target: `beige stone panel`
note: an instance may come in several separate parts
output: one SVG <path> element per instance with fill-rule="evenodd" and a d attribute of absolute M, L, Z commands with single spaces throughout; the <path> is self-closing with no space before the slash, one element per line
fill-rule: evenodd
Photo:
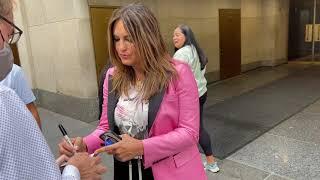
<path fill-rule="evenodd" d="M 74 8 L 74 17 L 77 18 L 89 18 L 89 8 L 87 0 L 73 0 Z"/>
<path fill-rule="evenodd" d="M 261 60 L 260 49 L 262 48 L 261 46 L 262 42 L 261 38 L 263 35 L 261 31 L 261 18 L 256 18 L 252 17 L 250 18 L 242 18 L 241 35 L 242 60 L 241 64 L 246 64 L 254 62 Z"/>
<path fill-rule="evenodd" d="M 158 11 L 159 1 L 155 0 L 144 0 L 142 1 L 144 5 L 148 7 L 154 14 L 158 19 Z M 161 1 L 160 2 L 161 4 Z"/>
<path fill-rule="evenodd" d="M 274 18 L 273 16 L 274 22 L 265 22 L 265 26 L 269 27 L 264 30 L 263 42 L 264 40 L 263 47 L 263 59 L 265 60 L 269 60 L 286 59 L 287 57 L 287 52 L 288 32 L 288 25 L 284 25 L 282 24 L 287 24 L 288 22 L 285 17 L 282 21 L 278 20 L 277 21 L 278 16 L 275 16 Z"/>
<path fill-rule="evenodd" d="M 24 32 L 17 44 L 19 52 L 19 56 L 21 64 L 21 66 L 23 69 L 26 76 L 26 78 L 30 85 L 32 89 L 36 88 L 36 84 L 35 82 L 33 60 L 32 60 L 30 44 L 29 40 L 29 36 L 27 20 L 24 3 L 23 1 L 20 1 L 16 2 L 16 7 L 14 10 L 14 21 L 17 26 Z"/>
<path fill-rule="evenodd" d="M 77 40 L 78 49 L 79 53 L 79 59 L 80 73 L 79 71 L 80 86 L 84 86 L 80 83 L 85 81 L 86 86 L 84 87 L 80 87 L 81 91 L 82 90 L 81 94 L 85 97 L 97 97 L 97 86 L 98 88 L 97 82 L 94 51 L 93 49 L 92 34 L 89 19 L 81 19 L 83 20 L 78 20 L 78 28 L 77 37 L 79 37 Z"/>
<path fill-rule="evenodd" d="M 94 54 L 92 40 L 91 35 L 91 31 L 89 19 L 74 19 L 58 23 L 57 30 L 57 40 L 58 38 L 57 46 L 59 47 L 56 53 L 55 65 L 55 69 L 57 86 L 57 91 L 63 94 L 68 95 L 85 98 L 90 97 L 97 97 L 97 82 L 95 66 Z"/>
<path fill-rule="evenodd" d="M 279 59 L 286 59 L 287 61 L 288 53 L 288 39 L 289 15 L 289 0 L 281 0 L 283 1 L 279 1 L 279 2 L 281 9 L 281 13 L 279 17 L 278 17 L 279 19 L 278 28 L 280 32 L 281 32 L 277 41 L 277 50 L 280 52 L 277 52 Z"/>
<path fill-rule="evenodd" d="M 216 71 L 221 68 L 220 67 L 220 57 L 219 36 L 219 30 L 217 29 L 218 25 L 218 19 L 216 18 L 214 19 L 210 19 L 203 23 L 196 26 L 198 28 L 194 28 L 195 33 L 197 37 L 199 45 L 203 49 L 206 54 L 208 58 L 208 61 L 207 72 Z"/>
<path fill-rule="evenodd" d="M 57 31 L 55 32 L 56 34 L 57 42 L 56 46 L 58 47 L 55 53 L 55 60 L 54 64 L 56 76 L 57 92 L 68 95 L 79 97 L 84 97 L 83 89 L 88 88 L 82 85 L 88 83 L 81 81 L 81 76 L 86 74 L 81 74 L 81 70 L 79 62 L 80 56 L 77 40 L 82 37 L 78 37 L 78 19 L 74 19 L 72 20 L 64 21 L 57 23 L 55 23 Z"/>
<path fill-rule="evenodd" d="M 219 69 L 220 63 L 219 64 L 220 59 L 219 40 L 219 31 L 217 27 L 218 27 L 218 20 L 217 18 L 214 18 L 210 19 L 187 19 L 185 23 L 191 27 L 198 42 L 200 47 L 203 49 L 207 56 L 209 61 L 207 68 L 207 72 L 215 71 Z"/>
<path fill-rule="evenodd" d="M 290 1 L 288 0 L 279 0 L 280 8 L 281 13 L 287 15 L 288 17 L 289 13 Z"/>
<path fill-rule="evenodd" d="M 42 0 L 42 2 L 45 8 L 45 10 L 47 17 L 47 22 L 55 22 L 70 19 L 75 18 L 75 13 L 74 1 L 72 0 Z"/>
<path fill-rule="evenodd" d="M 275 46 L 275 59 L 285 59 L 287 58 L 288 44 L 288 16 L 284 15 L 280 16 L 278 16 L 276 27 Z"/>
<path fill-rule="evenodd" d="M 158 2 L 159 6 L 158 11 L 160 17 L 165 18 L 165 17 L 170 18 L 168 17 L 175 18 L 209 18 L 216 17 L 217 15 L 217 6 L 214 5 L 214 1 L 210 0 L 201 0 L 197 1 L 191 0 L 177 0 L 173 1 L 169 0 L 162 0 Z"/>
<path fill-rule="evenodd" d="M 242 0 L 241 3 L 241 16 L 244 17 L 261 17 L 261 7 L 262 9 L 261 2 L 263 0 Z"/>
<path fill-rule="evenodd" d="M 41 25 L 46 23 L 46 12 L 45 7 L 42 0 L 21 0 L 21 4 L 23 4 L 26 12 L 25 14 L 27 18 L 28 26 L 32 26 Z"/>
<path fill-rule="evenodd" d="M 186 13 L 184 6 L 182 5 L 181 4 L 182 1 L 180 0 L 173 1 L 169 0 L 163 0 L 158 2 L 157 12 L 158 18 L 163 19 L 172 18 L 185 18 L 184 16 Z"/>
<path fill-rule="evenodd" d="M 220 9 L 232 9 L 232 8 L 236 9 L 240 9 L 241 7 L 241 0 L 216 0 L 217 4 L 217 7 Z"/>
<path fill-rule="evenodd" d="M 208 58 L 208 63 L 206 71 L 208 72 L 217 71 L 220 69 L 220 57 L 219 42 L 219 38 L 218 34 L 211 34 L 213 35 L 208 35 L 207 38 L 211 41 L 205 41 L 203 44 L 203 48 Z"/>
<path fill-rule="evenodd" d="M 279 14 L 281 9 L 279 3 L 279 1 L 285 1 L 283 0 L 262 0 L 262 14 L 270 16 L 273 16 Z"/>
<path fill-rule="evenodd" d="M 138 2 L 134 0 L 88 0 L 89 5 L 100 6 L 120 6 L 125 5 L 131 3 Z"/>
<path fill-rule="evenodd" d="M 52 92 L 56 92 L 56 81 L 55 62 L 55 58 L 56 58 L 55 54 L 57 51 L 58 47 L 57 45 L 56 28 L 53 24 L 47 24 L 46 25 L 38 26 L 31 27 L 29 32 L 31 49 L 34 65 L 35 81 L 36 79 L 37 88 Z"/>
<path fill-rule="evenodd" d="M 63 21 L 56 23 L 52 23 L 41 26 L 35 26 L 30 29 L 30 35 L 32 51 L 38 88 L 52 92 L 79 97 L 88 97 L 88 88 L 92 88 L 89 81 L 89 85 L 83 86 L 83 84 L 87 84 L 87 82 L 83 80 L 82 76 L 88 76 L 88 74 L 83 74 L 80 64 L 80 54 L 78 44 L 79 20 L 73 19 L 74 20 Z"/>
<path fill-rule="evenodd" d="M 276 12 L 275 13 L 276 9 L 276 0 L 268 0 L 266 1 L 262 1 L 262 14 L 265 16 L 269 15 L 270 16 L 274 15 Z"/>
<path fill-rule="evenodd" d="M 276 24 L 275 17 L 273 16 L 269 16 L 269 15 L 263 17 L 262 32 L 262 39 L 263 43 L 261 45 L 263 49 L 262 56 L 264 61 L 265 60 L 273 60 L 274 58 L 275 52 L 275 40 L 276 30 L 275 28 Z"/>

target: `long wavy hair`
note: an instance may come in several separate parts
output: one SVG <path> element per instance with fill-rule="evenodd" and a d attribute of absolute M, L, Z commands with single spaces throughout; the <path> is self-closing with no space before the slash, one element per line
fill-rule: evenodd
<path fill-rule="evenodd" d="M 200 47 L 196 40 L 193 32 L 189 26 L 183 24 L 181 25 L 180 25 L 176 28 L 179 28 L 184 35 L 185 37 L 185 42 L 183 46 L 190 45 L 194 46 L 196 50 L 199 57 L 201 68 L 201 70 L 203 70 L 208 62 L 208 59 L 204 52 Z M 176 51 L 179 49 L 175 48 L 175 52 Z"/>
<path fill-rule="evenodd" d="M 171 61 L 171 58 L 168 52 L 161 34 L 158 21 L 154 15 L 148 8 L 141 4 L 130 4 L 115 11 L 110 19 L 108 29 L 108 38 L 109 52 L 112 65 L 115 66 L 115 72 L 112 79 L 113 90 L 115 90 L 118 96 L 122 94 L 128 95 L 128 91 L 131 84 L 136 84 L 136 76 L 133 67 L 124 65 L 118 55 L 115 47 L 115 43 L 113 35 L 114 28 L 116 22 L 121 20 L 122 21 L 127 32 L 132 40 L 138 54 L 142 61 L 142 67 L 145 77 L 141 91 L 139 92 L 143 100 L 147 100 L 161 90 L 168 87 L 169 83 L 177 77 L 177 73 Z"/>

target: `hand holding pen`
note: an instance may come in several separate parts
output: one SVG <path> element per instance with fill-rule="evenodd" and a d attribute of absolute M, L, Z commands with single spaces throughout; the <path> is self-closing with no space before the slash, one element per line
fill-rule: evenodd
<path fill-rule="evenodd" d="M 63 136 L 67 143 L 73 147 L 73 145 L 69 137 L 68 136 L 68 135 L 65 129 L 62 124 L 59 124 L 58 126 Z"/>
<path fill-rule="evenodd" d="M 59 150 L 60 154 L 64 154 L 70 157 L 74 155 L 74 153 L 79 152 L 87 152 L 87 150 L 86 145 L 81 137 L 73 138 L 70 139 L 68 136 L 67 132 L 64 127 L 60 124 L 58 126 L 61 132 L 64 137 L 64 139 L 58 144 L 59 148 Z"/>

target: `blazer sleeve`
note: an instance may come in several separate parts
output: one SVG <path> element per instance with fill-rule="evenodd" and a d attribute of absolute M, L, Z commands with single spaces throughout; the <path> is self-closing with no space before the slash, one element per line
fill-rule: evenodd
<path fill-rule="evenodd" d="M 101 145 L 100 144 L 104 142 L 98 137 L 107 130 L 109 130 L 108 118 L 107 116 L 108 108 L 107 110 L 108 104 L 108 79 L 109 75 L 113 72 L 113 68 L 111 68 L 107 71 L 106 76 L 106 77 L 104 81 L 103 90 L 103 96 L 102 113 L 100 119 L 99 124 L 95 130 L 90 134 L 84 138 L 84 142 L 86 143 L 88 151 L 88 153 L 92 153 L 97 149 L 101 147 Z"/>
<path fill-rule="evenodd" d="M 168 133 L 162 135 L 156 136 L 143 140 L 144 152 L 144 165 L 146 169 L 151 166 L 156 162 L 165 158 L 175 155 L 189 147 L 194 146 L 198 144 L 199 134 L 199 126 L 200 122 L 199 109 L 199 99 L 196 81 L 195 80 L 190 68 L 187 64 L 181 64 L 178 66 L 182 66 L 178 72 L 180 78 L 175 82 L 177 95 L 179 101 L 179 105 L 177 108 L 179 115 L 179 119 L 177 119 L 178 125 L 175 129 Z M 164 119 L 159 119 L 158 124 Z M 158 114 L 157 116 L 162 116 Z"/>

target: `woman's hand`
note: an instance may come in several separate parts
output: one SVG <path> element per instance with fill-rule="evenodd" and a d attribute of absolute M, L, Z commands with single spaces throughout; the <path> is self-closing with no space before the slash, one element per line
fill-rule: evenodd
<path fill-rule="evenodd" d="M 72 138 L 71 141 L 73 145 L 72 147 L 69 143 L 67 143 L 65 139 L 62 139 L 60 143 L 58 144 L 59 150 L 59 152 L 61 155 L 64 154 L 69 157 L 71 157 L 73 156 L 75 152 L 87 152 L 87 147 L 82 137 L 78 137 L 76 138 Z"/>
<path fill-rule="evenodd" d="M 126 134 L 125 134 L 121 136 L 122 138 L 122 140 L 117 143 L 113 144 L 114 145 L 105 146 L 101 148 L 96 150 L 94 153 L 96 155 L 102 152 L 106 152 L 109 154 L 115 155 L 115 156 L 118 160 L 124 162 L 133 159 L 134 157 L 143 155 L 143 151 L 144 151 L 142 140 L 140 140 L 133 138 Z"/>

